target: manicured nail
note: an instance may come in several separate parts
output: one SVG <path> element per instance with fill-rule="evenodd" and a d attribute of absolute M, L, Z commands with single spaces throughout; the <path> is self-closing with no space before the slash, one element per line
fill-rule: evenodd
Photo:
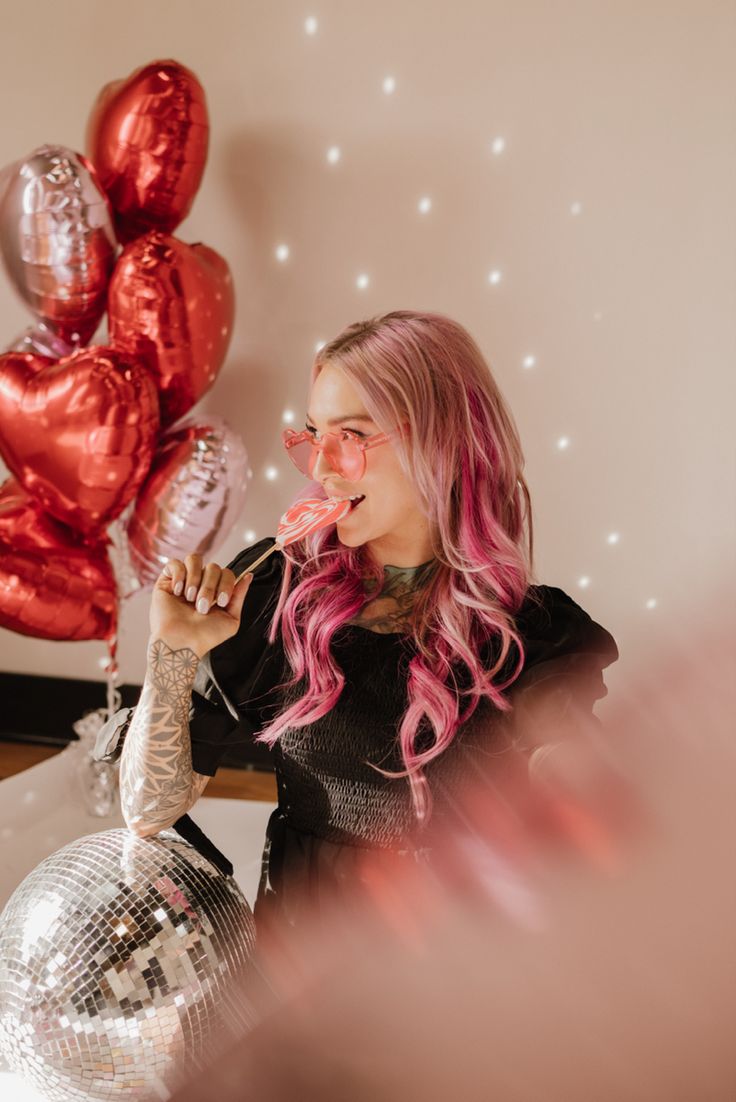
<path fill-rule="evenodd" d="M 174 592 L 176 596 L 181 595 L 183 588 L 184 583 L 181 579 L 174 585 Z"/>
<path fill-rule="evenodd" d="M 229 598 L 228 594 L 225 592 L 221 592 L 218 596 L 217 600 L 217 604 L 221 607 L 225 607 L 227 605 Z"/>
<path fill-rule="evenodd" d="M 196 595 L 197 591 L 197 586 L 192 585 L 187 589 L 186 596 L 187 601 L 193 601 Z"/>
<path fill-rule="evenodd" d="M 203 597 L 200 597 L 196 604 L 197 611 L 203 614 L 207 613 L 209 607 L 209 603 L 207 599 Z"/>

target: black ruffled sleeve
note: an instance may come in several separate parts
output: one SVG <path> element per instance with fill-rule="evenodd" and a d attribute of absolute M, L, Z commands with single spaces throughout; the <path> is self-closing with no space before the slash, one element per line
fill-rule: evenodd
<path fill-rule="evenodd" d="M 200 662 L 194 682 L 189 718 L 192 752 L 192 765 L 195 772 L 213 776 L 224 753 L 235 744 L 250 741 L 277 712 L 279 695 L 273 691 L 284 678 L 284 655 L 279 632 L 273 645 L 267 639 L 271 619 L 278 600 L 283 574 L 283 555 L 278 549 L 257 567 L 244 602 L 239 629 L 234 636 L 211 650 Z M 243 550 L 227 565 L 237 576 L 275 542 L 270 536 Z"/>
<path fill-rule="evenodd" d="M 608 690 L 603 678 L 603 670 L 619 658 L 619 651 L 613 636 L 561 589 L 544 585 L 531 587 L 537 600 L 528 598 L 514 618 L 525 645 L 526 658 L 522 673 L 506 692 L 513 705 L 522 740 L 518 744 L 521 749 L 533 750 L 549 737 L 557 720 L 564 724 L 577 721 L 599 723 L 593 712 L 595 702 L 607 695 Z M 550 720 L 550 728 L 537 733 L 524 723 L 529 707 L 544 697 L 544 716 Z"/>

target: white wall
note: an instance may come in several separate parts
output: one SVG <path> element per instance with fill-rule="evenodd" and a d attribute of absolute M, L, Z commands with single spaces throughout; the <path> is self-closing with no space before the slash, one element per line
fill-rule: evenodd
<path fill-rule="evenodd" d="M 47 141 L 81 149 L 87 114 L 101 86 L 154 59 L 172 57 L 194 69 L 207 91 L 212 128 L 209 162 L 192 214 L 176 233 L 185 241 L 203 240 L 226 255 L 233 271 L 238 302 L 234 337 L 227 363 L 200 408 L 224 414 L 246 441 L 255 474 L 246 507 L 218 557 L 225 563 L 244 543 L 270 535 L 300 481 L 279 448 L 284 409 L 303 414 L 313 350 L 351 321 L 396 308 L 434 309 L 452 315 L 470 330 L 485 352 L 521 428 L 536 516 L 537 565 L 541 580 L 562 587 L 616 636 L 623 658 L 605 676 L 610 688 L 648 654 L 658 633 L 681 633 L 688 610 L 734 545 L 733 378 L 734 354 L 734 5 L 717 0 L 638 2 L 390 2 L 193 0 L 4 5 L 2 28 L 0 167 Z M 1 669 L 102 679 L 103 643 L 49 643 L 0 630 Z M 120 655 L 123 680 L 143 680 L 149 597 L 141 594 L 122 608 Z M 9 342 L 30 320 L 6 280 L 0 279 L 0 339 Z M 325 158 L 332 144 L 343 152 L 337 165 Z M 275 257 L 281 242 L 291 249 L 286 264 Z M 317 33 L 305 33 L 304 19 L 317 17 Z M 397 81 L 393 95 L 382 90 L 387 74 Z M 424 195 L 433 199 L 429 214 L 417 210 Z M 371 277 L 366 289 L 355 284 L 361 272 Z"/>

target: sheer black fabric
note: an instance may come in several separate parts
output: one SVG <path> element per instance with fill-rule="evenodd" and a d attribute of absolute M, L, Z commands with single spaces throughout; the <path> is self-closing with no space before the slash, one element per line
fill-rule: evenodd
<path fill-rule="evenodd" d="M 277 602 L 283 575 L 283 555 L 276 549 L 256 570 L 246 596 L 238 633 L 210 651 L 201 662 L 194 683 L 189 720 L 192 748 L 193 770 L 213 777 L 226 749 L 238 743 L 248 742 L 280 711 L 278 694 L 274 690 L 286 676 L 285 659 L 280 633 L 272 646 L 267 640 L 269 625 Z M 227 565 L 237 576 L 257 559 L 275 540 L 267 537 L 243 550 Z"/>

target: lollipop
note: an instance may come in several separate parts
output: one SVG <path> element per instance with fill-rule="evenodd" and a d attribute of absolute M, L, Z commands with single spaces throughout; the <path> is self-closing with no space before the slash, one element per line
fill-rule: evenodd
<path fill-rule="evenodd" d="M 339 500 L 314 498 L 298 501 L 287 510 L 280 519 L 275 543 L 244 571 L 236 578 L 236 584 L 246 573 L 250 573 L 276 549 L 280 549 L 289 544 L 303 538 L 311 532 L 340 520 L 350 512 L 354 504 L 348 499 Z"/>

